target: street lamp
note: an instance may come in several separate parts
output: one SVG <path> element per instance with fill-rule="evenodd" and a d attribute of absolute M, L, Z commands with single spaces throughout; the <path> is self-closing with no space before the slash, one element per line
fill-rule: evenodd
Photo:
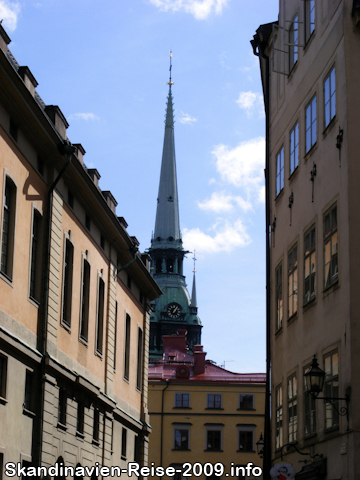
<path fill-rule="evenodd" d="M 318 396 L 321 392 L 323 388 L 325 376 L 325 372 L 319 367 L 316 357 L 315 354 L 311 365 L 307 371 L 304 376 L 306 383 L 307 389 L 312 395 L 314 399 L 324 400 L 324 403 L 330 403 L 339 415 L 347 417 L 347 429 L 349 429 L 349 410 L 350 394 L 346 392 L 345 397 L 320 397 Z M 337 403 L 339 401 L 346 401 L 346 407 L 339 407 Z"/>
<path fill-rule="evenodd" d="M 263 459 L 264 449 L 264 440 L 262 432 L 258 441 L 257 443 L 256 441 L 257 451 L 257 452 L 261 459 L 262 457 Z"/>
<path fill-rule="evenodd" d="M 307 390 L 316 398 L 323 389 L 324 380 L 325 376 L 325 372 L 320 368 L 315 354 L 311 365 L 307 371 L 304 375 L 306 382 Z"/>

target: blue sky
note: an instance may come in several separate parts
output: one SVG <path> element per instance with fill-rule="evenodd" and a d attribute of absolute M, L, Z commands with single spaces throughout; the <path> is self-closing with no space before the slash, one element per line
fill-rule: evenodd
<path fill-rule="evenodd" d="M 97 168 L 101 175 L 100 188 L 110 190 L 118 201 L 117 214 L 126 218 L 129 233 L 139 238 L 141 250 L 148 249 L 154 225 L 162 149 L 169 68 L 169 49 L 173 52 L 173 89 L 175 112 L 175 135 L 181 227 L 185 248 L 192 252 L 196 249 L 197 291 L 199 314 L 203 324 L 202 342 L 209 358 L 231 370 L 241 372 L 265 372 L 265 251 L 264 194 L 265 122 L 258 59 L 254 56 L 249 42 L 259 25 L 277 20 L 278 2 L 274 0 L 261 0 L 251 3 L 245 0 L 80 0 L 0 0 L 0 18 L 12 41 L 9 47 L 19 64 L 28 66 L 39 83 L 37 90 L 46 104 L 58 105 L 69 122 L 68 137 L 74 143 L 81 143 L 87 152 L 84 161 L 89 168 Z M 192 285 L 193 255 L 189 254 L 184 266 L 190 290 Z"/>

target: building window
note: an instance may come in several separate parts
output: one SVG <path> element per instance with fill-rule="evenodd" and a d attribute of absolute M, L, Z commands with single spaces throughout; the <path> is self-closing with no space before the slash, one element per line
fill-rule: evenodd
<path fill-rule="evenodd" d="M 66 416 L 67 402 L 67 398 L 65 389 L 61 388 L 59 389 L 58 410 L 58 423 L 62 426 L 66 426 Z"/>
<path fill-rule="evenodd" d="M 276 397 L 276 425 L 275 444 L 275 448 L 278 449 L 282 447 L 283 445 L 283 430 L 282 419 L 283 415 L 282 402 L 283 401 L 282 396 L 282 387 L 280 384 L 276 389 L 275 393 Z"/>
<path fill-rule="evenodd" d="M 306 108 L 305 115 L 306 137 L 306 153 L 308 153 L 315 144 L 317 140 L 317 107 L 316 94 Z"/>
<path fill-rule="evenodd" d="M 254 431 L 255 427 L 247 425 L 238 426 L 239 443 L 239 447 L 238 451 L 243 452 L 253 452 L 254 450 Z"/>
<path fill-rule="evenodd" d="M 331 120 L 335 117 L 336 113 L 336 94 L 335 71 L 335 67 L 333 67 L 329 74 L 325 79 L 324 84 L 324 112 L 325 128 L 330 124 Z"/>
<path fill-rule="evenodd" d="M 306 378 L 304 376 L 304 433 L 305 437 L 316 433 L 316 404 L 314 396 L 310 392 L 307 388 Z M 304 374 L 309 370 L 310 365 L 307 365 L 304 369 Z"/>
<path fill-rule="evenodd" d="M 206 429 L 206 446 L 205 450 L 212 451 L 221 451 L 222 449 L 222 426 L 221 426 L 211 425 L 213 426 L 208 426 Z"/>
<path fill-rule="evenodd" d="M 98 295 L 97 316 L 96 339 L 96 352 L 102 355 L 103 349 L 103 341 L 104 319 L 104 304 L 105 284 L 101 277 L 99 278 L 98 287 Z"/>
<path fill-rule="evenodd" d="M 73 266 L 74 248 L 72 244 L 69 239 L 66 239 L 64 245 L 65 250 L 64 255 L 63 280 L 63 285 L 62 289 L 63 291 L 62 312 L 62 322 L 69 327 L 71 327 L 72 296 L 73 274 Z"/>
<path fill-rule="evenodd" d="M 81 314 L 80 319 L 81 317 L 80 330 L 80 338 L 87 342 L 88 340 L 88 334 L 89 312 L 90 290 L 90 266 L 89 262 L 85 259 L 83 259 L 82 284 Z"/>
<path fill-rule="evenodd" d="M 33 212 L 32 235 L 31 242 L 30 274 L 30 278 L 29 293 L 30 297 L 38 302 L 40 301 L 41 273 L 42 261 L 41 263 L 42 241 L 42 216 L 38 211 L 34 209 Z"/>
<path fill-rule="evenodd" d="M 12 180 L 8 177 L 6 177 L 5 182 L 3 206 L 2 232 L 1 247 L 1 273 L 5 275 L 10 280 L 12 280 L 13 270 L 14 241 L 15 231 L 15 222 L 16 200 L 16 187 Z"/>
<path fill-rule="evenodd" d="M 116 369 L 117 351 L 117 339 L 118 321 L 118 303 L 116 300 L 115 305 L 115 316 L 114 335 L 114 362 L 113 366 L 114 372 Z"/>
<path fill-rule="evenodd" d="M 291 71 L 295 65 L 298 59 L 298 15 L 295 15 L 292 22 L 289 32 L 289 71 Z"/>
<path fill-rule="evenodd" d="M 254 395 L 250 394 L 240 394 L 240 403 L 239 408 L 242 410 L 253 410 L 254 408 Z"/>
<path fill-rule="evenodd" d="M 296 375 L 292 375 L 288 380 L 288 439 L 289 443 L 296 442 L 297 438 L 297 380 Z"/>
<path fill-rule="evenodd" d="M 297 122 L 292 130 L 291 129 L 290 136 L 290 175 L 292 175 L 297 167 L 298 167 L 299 161 L 299 123 Z"/>
<path fill-rule="evenodd" d="M 324 215 L 324 287 L 326 288 L 332 285 L 338 281 L 338 244 L 337 221 L 337 206 L 336 204 L 328 210 Z"/>
<path fill-rule="evenodd" d="M 4 356 L 0 354 L 0 398 L 6 398 L 6 394 L 7 374 L 7 357 Z"/>
<path fill-rule="evenodd" d="M 190 427 L 186 426 L 179 425 L 175 427 L 174 428 L 174 449 L 177 450 L 189 450 L 190 446 Z"/>
<path fill-rule="evenodd" d="M 78 400 L 77 413 L 77 434 L 78 434 L 82 435 L 84 432 L 84 408 L 84 404 L 82 401 Z"/>
<path fill-rule="evenodd" d="M 315 224 L 305 233 L 304 240 L 304 303 L 307 303 L 315 297 L 316 279 L 316 235 Z"/>
<path fill-rule="evenodd" d="M 124 378 L 129 381 L 130 358 L 130 334 L 131 320 L 130 315 L 126 314 L 125 337 L 125 341 L 124 372 Z"/>
<path fill-rule="evenodd" d="M 222 395 L 220 394 L 208 394 L 207 397 L 207 408 L 214 409 L 221 409 L 222 407 Z"/>
<path fill-rule="evenodd" d="M 35 391 L 34 372 L 30 371 L 31 370 L 26 370 L 25 385 L 24 403 L 23 405 L 24 409 L 28 411 L 29 412 L 34 412 L 35 408 L 34 402 L 35 396 L 34 398 Z"/>
<path fill-rule="evenodd" d="M 275 284 L 276 306 L 276 331 L 280 330 L 282 328 L 283 320 L 283 301 L 282 278 L 282 263 L 280 263 L 276 269 L 275 274 L 276 280 Z"/>
<path fill-rule="evenodd" d="M 338 351 L 336 350 L 324 356 L 324 369 L 325 373 L 324 386 L 324 397 L 335 398 L 339 398 L 339 384 L 338 365 L 339 361 L 338 356 Z M 325 403 L 325 429 L 335 428 L 339 426 L 339 401 L 334 399 L 333 405 L 329 403 Z"/>
<path fill-rule="evenodd" d="M 284 186 L 284 147 L 282 147 L 280 151 L 278 153 L 276 157 L 276 195 L 277 197 L 282 190 L 283 190 Z"/>
<path fill-rule="evenodd" d="M 297 243 L 288 253 L 288 317 L 291 318 L 297 312 L 297 308 L 298 282 L 297 259 Z"/>
<path fill-rule="evenodd" d="M 315 30 L 315 0 L 305 0 L 305 38 L 306 42 L 308 41 Z"/>
<path fill-rule="evenodd" d="M 142 369 L 143 349 L 143 334 L 142 330 L 138 327 L 138 339 L 137 360 L 137 381 L 136 385 L 138 390 L 141 390 L 142 382 Z"/>
<path fill-rule="evenodd" d="M 189 408 L 190 406 L 190 394 L 188 393 L 175 393 L 175 407 L 178 408 Z"/>
<path fill-rule="evenodd" d="M 99 433 L 100 427 L 99 429 L 100 419 L 99 408 L 94 408 L 93 427 L 93 442 L 95 443 L 99 443 Z"/>
<path fill-rule="evenodd" d="M 121 451 L 121 455 L 122 459 L 126 459 L 127 455 L 127 429 L 123 427 L 122 430 L 122 434 Z"/>

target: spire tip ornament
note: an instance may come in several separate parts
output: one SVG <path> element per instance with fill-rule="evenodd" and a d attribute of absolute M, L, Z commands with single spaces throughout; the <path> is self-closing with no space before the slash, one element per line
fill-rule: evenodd
<path fill-rule="evenodd" d="M 171 85 L 175 84 L 172 81 L 171 77 L 172 63 L 172 52 L 170 49 L 169 53 L 170 57 L 170 66 L 169 70 L 170 74 L 169 78 L 169 82 L 166 83 L 170 86 L 171 88 Z"/>

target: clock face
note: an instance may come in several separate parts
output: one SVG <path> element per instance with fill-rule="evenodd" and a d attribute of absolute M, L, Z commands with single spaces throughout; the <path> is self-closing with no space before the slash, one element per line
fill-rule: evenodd
<path fill-rule="evenodd" d="M 175 303 L 172 303 L 168 305 L 167 309 L 167 313 L 170 318 L 177 318 L 180 316 L 181 312 L 181 307 L 179 304 Z"/>

